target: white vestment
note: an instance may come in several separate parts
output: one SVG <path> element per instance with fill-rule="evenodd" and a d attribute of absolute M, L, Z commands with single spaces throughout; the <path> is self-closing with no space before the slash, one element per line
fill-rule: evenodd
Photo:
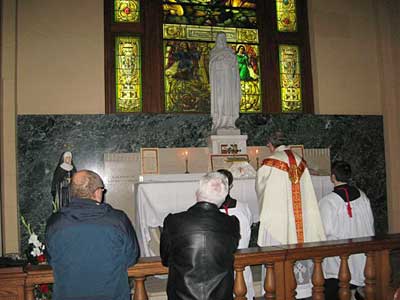
<path fill-rule="evenodd" d="M 373 236 L 374 234 L 374 221 L 369 199 L 361 190 L 360 197 L 354 200 L 350 201 L 352 212 L 352 217 L 348 216 L 347 204 L 340 196 L 333 192 L 327 195 L 320 200 L 319 205 L 325 231 L 328 240 L 333 240 Z M 365 254 L 356 254 L 349 257 L 348 263 L 351 275 L 351 279 L 350 283 L 359 286 L 364 286 L 364 270 L 366 259 Z M 333 278 L 338 278 L 340 263 L 340 257 L 324 258 L 323 265 L 323 270 L 326 279 Z"/>
<path fill-rule="evenodd" d="M 236 201 L 236 207 L 232 208 L 228 208 L 228 214 L 236 216 L 238 218 L 240 225 L 240 232 L 241 238 L 239 242 L 238 249 L 243 249 L 248 248 L 250 240 L 251 234 L 251 226 L 253 222 L 253 218 L 250 210 L 247 203 Z M 252 300 L 255 295 L 252 275 L 251 271 L 250 266 L 246 266 L 244 272 L 244 279 L 246 284 L 247 290 L 246 298 L 249 300 Z M 221 212 L 226 213 L 225 209 L 220 209 Z"/>
<path fill-rule="evenodd" d="M 258 237 L 258 246 L 271 246 L 283 244 L 293 244 L 297 243 L 297 237 L 292 199 L 292 184 L 289 178 L 288 172 L 271 166 L 262 165 L 257 172 L 256 183 L 256 190 L 260 207 L 260 225 Z M 316 242 L 325 240 L 325 236 L 318 205 L 310 175 L 308 168 L 306 168 L 300 178 L 300 186 L 301 200 L 304 242 Z M 297 282 L 296 298 L 306 298 L 311 296 L 312 281 L 312 262 L 309 260 L 305 261 L 298 261 L 295 265 L 295 274 Z M 287 154 L 283 151 L 290 149 L 283 145 L 276 148 L 273 155 L 268 158 L 281 161 L 289 164 L 289 160 Z M 294 153 L 297 167 L 302 159 Z"/>

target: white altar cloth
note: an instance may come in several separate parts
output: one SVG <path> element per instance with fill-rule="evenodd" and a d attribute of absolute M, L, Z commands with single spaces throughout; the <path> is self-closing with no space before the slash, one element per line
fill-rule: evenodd
<path fill-rule="evenodd" d="M 159 255 L 150 249 L 149 244 L 151 238 L 150 229 L 162 226 L 164 218 L 170 213 L 185 211 L 195 203 L 195 193 L 198 187 L 199 179 L 203 174 L 173 174 L 171 175 L 156 175 L 143 177 L 144 182 L 139 182 L 135 184 L 136 226 L 135 226 L 141 249 L 141 256 L 145 257 Z M 239 201 L 247 202 L 252 213 L 253 217 L 252 223 L 259 222 L 259 210 L 257 198 L 255 190 L 255 178 L 235 178 L 231 192 L 231 196 Z M 334 188 L 328 176 L 312 176 L 312 179 L 317 198 L 320 199 Z"/>

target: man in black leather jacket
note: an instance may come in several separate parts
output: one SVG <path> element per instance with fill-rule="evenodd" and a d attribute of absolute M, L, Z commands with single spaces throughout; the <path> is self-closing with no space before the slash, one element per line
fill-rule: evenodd
<path fill-rule="evenodd" d="M 163 265 L 168 266 L 169 270 L 167 292 L 169 300 L 229 300 L 233 299 L 234 268 L 233 270 L 234 256 L 240 237 L 239 222 L 237 218 L 220 212 L 218 207 L 223 203 L 228 191 L 228 185 L 227 178 L 223 175 L 216 172 L 207 174 L 201 178 L 199 188 L 196 193 L 197 203 L 184 212 L 168 215 L 164 221 L 163 230 L 161 235 L 160 252 Z"/>

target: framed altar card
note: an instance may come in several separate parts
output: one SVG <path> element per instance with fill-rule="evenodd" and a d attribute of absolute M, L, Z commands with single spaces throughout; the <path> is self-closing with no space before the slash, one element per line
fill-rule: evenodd
<path fill-rule="evenodd" d="M 227 155 L 223 155 L 215 154 L 217 155 L 212 155 L 210 156 L 211 162 L 211 169 L 212 171 L 216 171 L 220 169 L 225 169 L 229 170 L 232 165 L 236 162 L 249 162 L 249 158 L 247 154 L 241 154 L 235 155 L 231 154 Z"/>
<path fill-rule="evenodd" d="M 141 148 L 141 163 L 142 175 L 147 174 L 159 174 L 159 149 L 157 148 Z"/>
<path fill-rule="evenodd" d="M 298 155 L 303 158 L 304 158 L 304 145 L 289 145 L 290 150 L 291 150 Z"/>

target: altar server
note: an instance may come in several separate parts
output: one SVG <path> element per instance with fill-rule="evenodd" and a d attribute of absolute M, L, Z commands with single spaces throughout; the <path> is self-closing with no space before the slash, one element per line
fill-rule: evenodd
<path fill-rule="evenodd" d="M 352 174 L 350 165 L 346 162 L 342 161 L 337 161 L 332 165 L 331 172 L 331 180 L 334 185 L 334 190 L 320 200 L 319 205 L 325 231 L 328 240 L 333 240 L 373 236 L 374 234 L 374 221 L 369 199 L 362 191 L 349 183 Z M 325 300 L 337 299 L 338 287 L 338 276 L 341 258 L 337 257 L 324 258 L 323 265 L 323 269 L 326 280 L 325 287 Z M 364 286 L 364 270 L 366 259 L 365 254 L 356 254 L 350 256 L 348 262 L 351 275 L 350 283 L 355 286 Z M 355 289 L 353 289 L 353 296 L 355 293 Z"/>
<path fill-rule="evenodd" d="M 290 244 L 321 241 L 325 240 L 325 236 L 318 206 L 310 174 L 305 161 L 286 146 L 286 140 L 284 135 L 280 130 L 270 136 L 267 141 L 267 146 L 273 154 L 263 161 L 262 165 L 257 172 L 256 183 L 256 190 L 260 207 L 260 224 L 258 238 L 258 246 L 271 246 L 283 244 Z M 312 265 L 311 261 L 297 261 L 294 268 L 297 283 L 296 298 L 306 298 L 311 296 Z"/>
<path fill-rule="evenodd" d="M 233 186 L 233 176 L 231 172 L 225 169 L 221 169 L 217 171 L 227 177 L 229 186 L 228 193 L 223 204 L 220 207 L 220 211 L 228 215 L 232 215 L 237 217 L 239 221 L 240 227 L 240 235 L 241 237 L 239 242 L 238 249 L 244 249 L 249 247 L 249 245 L 251 234 L 251 226 L 253 222 L 253 218 L 250 210 L 247 203 L 238 201 L 230 196 L 230 191 Z M 247 289 L 246 299 L 251 300 L 255 297 L 255 295 L 251 270 L 250 266 L 246 266 L 244 272 L 244 277 Z"/>

